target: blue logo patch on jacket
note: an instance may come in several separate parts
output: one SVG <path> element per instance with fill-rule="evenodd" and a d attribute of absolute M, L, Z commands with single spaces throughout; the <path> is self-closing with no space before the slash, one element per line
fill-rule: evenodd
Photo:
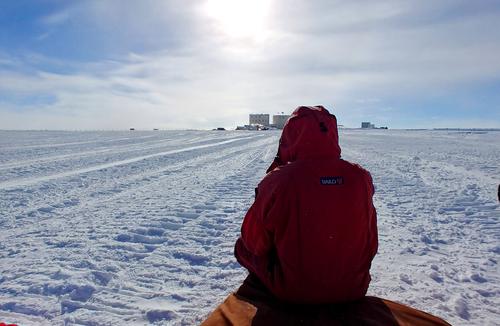
<path fill-rule="evenodd" d="M 342 176 L 335 176 L 331 177 L 320 177 L 320 184 L 323 185 L 341 185 L 344 183 L 343 178 Z"/>

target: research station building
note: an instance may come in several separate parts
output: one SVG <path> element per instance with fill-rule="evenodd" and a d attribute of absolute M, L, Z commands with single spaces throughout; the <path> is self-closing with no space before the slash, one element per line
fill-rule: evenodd
<path fill-rule="evenodd" d="M 361 128 L 364 129 L 374 129 L 375 127 L 375 125 L 369 122 L 362 122 L 361 124 Z"/>
<path fill-rule="evenodd" d="M 258 125 L 269 126 L 269 120 L 270 122 L 269 115 L 270 114 L 250 114 L 249 117 L 249 125 Z"/>
<path fill-rule="evenodd" d="M 279 114 L 277 115 L 273 115 L 273 119 L 272 117 L 273 122 L 272 125 L 277 128 L 279 129 L 283 129 L 286 122 L 290 116 L 291 115 Z"/>

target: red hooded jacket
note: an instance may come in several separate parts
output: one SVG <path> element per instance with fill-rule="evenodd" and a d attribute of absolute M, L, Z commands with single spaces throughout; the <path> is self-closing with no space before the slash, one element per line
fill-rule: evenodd
<path fill-rule="evenodd" d="M 287 122 L 281 136 L 277 157 L 256 190 L 255 201 L 244 218 L 240 236 L 235 247 L 235 255 L 239 263 L 257 276 L 274 295 L 283 300 L 296 303 L 330 303 L 354 300 L 365 296 L 370 280 L 369 268 L 378 248 L 376 213 L 372 200 L 374 189 L 370 173 L 357 165 L 341 160 L 336 118 L 321 106 L 297 108 Z"/>

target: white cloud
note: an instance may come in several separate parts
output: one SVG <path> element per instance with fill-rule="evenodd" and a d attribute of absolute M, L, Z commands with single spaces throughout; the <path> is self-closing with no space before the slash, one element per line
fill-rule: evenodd
<path fill-rule="evenodd" d="M 71 15 L 70 11 L 68 10 L 62 10 L 64 11 L 59 11 L 43 17 L 40 20 L 41 23 L 49 26 L 60 25 L 64 23 L 70 19 Z"/>
<path fill-rule="evenodd" d="M 275 0 L 270 8 L 265 39 L 225 37 L 200 9 L 200 2 L 175 0 L 163 1 L 148 0 L 144 2 L 98 1 L 90 1 L 43 18 L 44 24 L 51 25 L 62 24 L 70 19 L 93 26 L 104 35 L 110 34 L 117 47 L 128 49 L 140 39 L 143 52 L 128 51 L 119 56 L 85 63 L 63 62 L 37 55 L 28 55 L 23 58 L 0 56 L 0 93 L 25 94 L 51 94 L 55 99 L 53 103 L 19 109 L 12 103 L 0 102 L 0 129 L 14 126 L 40 128 L 90 129 L 147 128 L 211 128 L 219 126 L 231 127 L 245 123 L 249 112 L 287 112 L 302 104 L 325 104 L 340 114 L 340 120 L 353 121 L 368 116 L 389 116 L 405 108 L 391 107 L 385 102 L 387 98 L 417 98 L 435 93 L 452 92 L 469 85 L 497 80 L 500 73 L 500 44 L 496 39 L 500 14 L 496 11 L 478 9 L 468 14 L 466 2 L 442 2 L 433 5 L 414 1 L 393 1 L 371 2 Z M 59 73 L 49 67 L 70 66 L 69 72 Z M 26 119 L 28 115 L 37 119 Z"/>
<path fill-rule="evenodd" d="M 0 92 L 27 96 L 31 94 L 51 94 L 56 99 L 54 103 L 40 107 L 26 107 L 21 114 L 12 112 L 12 107 L 0 104 L 3 116 L 8 113 L 9 121 L 4 118 L 0 124 L 0 128 L 9 128 L 15 116 L 19 118 L 18 124 L 22 128 L 38 128 L 41 122 L 58 123 L 51 128 L 76 129 L 112 129 L 127 128 L 132 125 L 141 128 L 161 127 L 166 128 L 187 128 L 195 126 L 199 128 L 211 128 L 221 125 L 229 127 L 234 126 L 237 119 L 245 119 L 249 108 L 245 106 L 245 100 L 240 98 L 240 86 L 225 73 L 219 73 L 212 59 L 202 62 L 196 57 L 172 57 L 162 54 L 151 56 L 140 56 L 132 55 L 133 60 L 116 63 L 89 65 L 86 72 L 74 74 L 58 74 L 39 71 L 35 74 L 3 73 L 1 78 L 9 82 L 0 85 Z M 22 117 L 27 114 L 38 117 L 30 122 Z M 221 78 L 213 78 L 215 73 Z"/>

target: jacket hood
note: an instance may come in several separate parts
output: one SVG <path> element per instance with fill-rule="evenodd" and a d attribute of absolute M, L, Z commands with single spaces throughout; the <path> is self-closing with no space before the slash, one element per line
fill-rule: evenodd
<path fill-rule="evenodd" d="M 278 153 L 275 159 L 267 171 L 269 172 L 282 165 L 298 160 L 316 158 L 340 158 L 341 150 L 338 141 L 338 133 L 336 117 L 328 112 L 323 106 L 301 106 L 294 110 L 292 114 L 285 124 L 279 143 Z"/>

